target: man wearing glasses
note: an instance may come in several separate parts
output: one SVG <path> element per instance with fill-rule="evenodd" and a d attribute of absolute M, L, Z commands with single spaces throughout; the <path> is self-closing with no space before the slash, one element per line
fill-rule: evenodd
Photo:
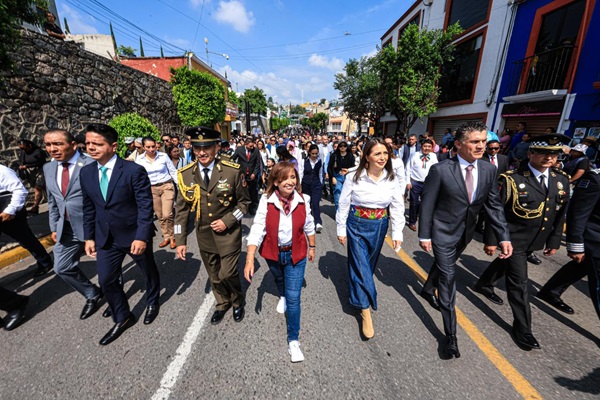
<path fill-rule="evenodd" d="M 505 173 L 508 169 L 508 157 L 505 155 L 499 153 L 500 149 L 500 142 L 496 140 L 492 140 L 487 142 L 486 151 L 482 159 L 483 161 L 487 161 L 491 163 L 496 166 L 499 175 Z"/>

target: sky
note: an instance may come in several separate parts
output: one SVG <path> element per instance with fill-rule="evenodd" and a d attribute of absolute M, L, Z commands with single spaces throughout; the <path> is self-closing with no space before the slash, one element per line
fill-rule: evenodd
<path fill-rule="evenodd" d="M 374 55 L 381 37 L 412 4 L 414 0 L 377 0 L 373 1 L 347 0 L 298 1 L 278 0 L 56 0 L 61 26 L 66 16 L 71 34 L 110 34 L 109 22 L 112 22 L 117 44 L 133 47 L 139 56 L 139 38 L 142 37 L 145 56 L 160 56 L 160 45 L 166 56 L 178 56 L 190 51 L 206 62 L 206 47 L 209 51 L 208 60 L 214 69 L 227 76 L 235 92 L 242 92 L 247 88 L 259 87 L 278 104 L 300 104 L 304 102 L 337 99 L 338 94 L 333 87 L 336 73 L 342 72 L 348 59 Z"/>

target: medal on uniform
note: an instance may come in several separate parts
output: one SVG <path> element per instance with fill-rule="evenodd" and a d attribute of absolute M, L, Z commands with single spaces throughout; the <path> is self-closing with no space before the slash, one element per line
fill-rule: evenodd
<path fill-rule="evenodd" d="M 527 186 L 523 183 L 519 184 L 519 189 L 523 189 Z"/>
<path fill-rule="evenodd" d="M 560 191 L 561 190 L 563 189 L 563 184 L 561 182 L 557 182 L 557 187 Z"/>
<path fill-rule="evenodd" d="M 223 204 L 226 208 L 227 207 L 230 205 L 230 202 L 228 201 L 224 201 Z"/>

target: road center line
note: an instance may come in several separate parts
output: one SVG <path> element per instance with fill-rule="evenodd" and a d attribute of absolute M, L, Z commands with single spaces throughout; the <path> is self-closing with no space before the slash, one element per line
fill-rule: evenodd
<path fill-rule="evenodd" d="M 204 300 L 187 331 L 178 349 L 174 358 L 168 367 L 160 382 L 160 386 L 152 397 L 152 400 L 166 400 L 168 399 L 186 361 L 192 350 L 192 348 L 198 337 L 215 302 L 215 299 L 212 293 L 207 293 Z"/>
<path fill-rule="evenodd" d="M 457 322 L 459 325 L 475 343 L 484 354 L 524 399 L 542 399 L 542 397 L 538 392 L 512 365 L 474 324 L 474 323 L 467 318 L 457 306 L 456 308 Z M 400 250 L 397 254 L 402 261 L 415 273 L 418 279 L 424 282 L 428 275 L 404 250 Z M 393 244 L 391 239 L 388 235 L 385 242 L 393 249 Z"/>

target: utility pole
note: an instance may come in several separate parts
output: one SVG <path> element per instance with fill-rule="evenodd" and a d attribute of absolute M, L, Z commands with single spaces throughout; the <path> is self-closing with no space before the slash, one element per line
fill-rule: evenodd
<path fill-rule="evenodd" d="M 247 135 L 251 135 L 251 126 L 250 121 L 251 111 L 250 104 L 248 100 L 245 101 L 246 117 L 246 131 Z"/>

